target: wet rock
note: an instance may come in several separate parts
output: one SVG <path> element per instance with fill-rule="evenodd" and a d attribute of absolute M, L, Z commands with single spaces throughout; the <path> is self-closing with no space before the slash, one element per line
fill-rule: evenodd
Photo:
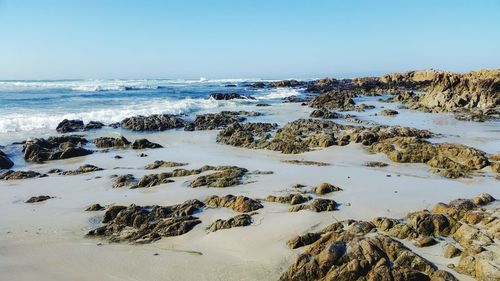
<path fill-rule="evenodd" d="M 287 246 L 292 249 L 296 249 L 305 246 L 309 245 L 315 242 L 322 237 L 319 233 L 305 233 L 307 234 L 297 236 L 293 238 L 287 242 Z"/>
<path fill-rule="evenodd" d="M 338 204 L 335 201 L 328 199 L 315 198 L 311 203 L 307 204 L 297 205 L 290 207 L 289 212 L 297 212 L 303 210 L 308 210 L 316 212 L 334 211 L 338 209 L 337 208 Z"/>
<path fill-rule="evenodd" d="M 353 100 L 355 94 L 351 92 L 347 91 L 334 91 L 328 92 L 320 95 L 311 100 L 308 105 L 314 108 L 336 109 L 345 110 L 354 110 L 355 103 Z"/>
<path fill-rule="evenodd" d="M 93 140 L 93 143 L 99 148 L 124 148 L 128 147 L 131 143 L 124 137 L 122 136 L 114 138 L 112 137 L 100 137 Z"/>
<path fill-rule="evenodd" d="M 56 131 L 60 133 L 65 133 L 78 131 L 82 131 L 84 127 L 84 124 L 82 120 L 72 120 L 64 119 L 64 120 L 60 122 L 56 128 Z"/>
<path fill-rule="evenodd" d="M 87 209 L 86 207 L 85 211 L 100 211 L 105 209 L 105 207 L 100 205 L 100 204 L 95 203 L 97 204 L 90 205 Z"/>
<path fill-rule="evenodd" d="M 209 197 L 205 199 L 204 203 L 209 207 L 219 208 L 222 207 L 229 208 L 237 212 L 244 213 L 255 211 L 264 207 L 259 201 L 243 196 L 226 195 L 221 197 L 215 195 Z"/>
<path fill-rule="evenodd" d="M 304 106 L 314 98 L 310 96 L 289 96 L 282 99 L 283 103 L 301 103 L 302 106 Z"/>
<path fill-rule="evenodd" d="M 170 183 L 174 181 L 170 178 L 177 177 L 182 177 L 199 174 L 208 171 L 217 169 L 216 167 L 208 166 L 204 166 L 199 169 L 188 170 L 186 169 L 175 169 L 171 172 L 167 172 L 156 174 L 152 174 L 144 175 L 137 183 L 130 186 L 130 188 L 147 188 L 162 184 Z"/>
<path fill-rule="evenodd" d="M 334 112 L 324 109 L 316 109 L 311 112 L 310 117 L 315 118 L 332 119 L 336 119 L 341 117 L 340 115 Z"/>
<path fill-rule="evenodd" d="M 383 110 L 379 113 L 379 114 L 383 116 L 393 116 L 399 114 L 399 112 L 395 110 L 387 109 Z"/>
<path fill-rule="evenodd" d="M 319 195 L 324 195 L 333 192 L 337 191 L 341 191 L 342 189 L 338 187 L 328 183 L 321 183 L 321 184 L 313 188 L 312 191 L 313 192 Z"/>
<path fill-rule="evenodd" d="M 219 219 L 212 223 L 207 229 L 208 230 L 212 232 L 214 232 L 223 229 L 229 229 L 235 227 L 241 227 L 250 225 L 252 223 L 252 219 L 251 215 L 247 214 L 241 214 L 234 217 L 230 218 L 226 220 Z"/>
<path fill-rule="evenodd" d="M 181 204 L 163 207 L 157 205 L 140 207 L 142 206 L 130 205 L 129 207 L 119 206 L 112 206 L 105 213 L 103 221 L 105 225 L 91 231 L 86 235 L 89 237 L 102 237 L 112 242 L 150 243 L 165 237 L 181 235 L 188 232 L 201 222 L 197 217 L 191 216 L 195 213 L 201 210 L 204 206 L 203 202 L 196 200 L 190 200 Z"/>
<path fill-rule="evenodd" d="M 0 174 L 0 180 L 17 180 L 21 179 L 36 178 L 44 177 L 48 176 L 45 174 L 41 174 L 37 172 L 31 171 L 17 171 L 9 170 L 5 172 Z"/>
<path fill-rule="evenodd" d="M 277 124 L 265 123 L 251 123 L 241 124 L 237 123 L 229 126 L 220 132 L 217 136 L 217 142 L 229 145 L 242 147 L 255 148 L 262 144 L 266 144 L 267 139 L 270 138 L 270 132 L 277 128 Z"/>
<path fill-rule="evenodd" d="M 253 83 L 252 83 L 248 85 L 249 87 L 258 88 L 265 88 L 266 86 L 267 85 L 263 82 L 255 82 Z"/>
<path fill-rule="evenodd" d="M 449 243 L 445 246 L 443 256 L 446 258 L 453 258 L 460 255 L 463 252 L 452 244 L 450 243 Z"/>
<path fill-rule="evenodd" d="M 371 167 L 386 167 L 390 165 L 388 164 L 383 162 L 375 161 L 368 161 L 364 163 L 364 166 Z"/>
<path fill-rule="evenodd" d="M 131 146 L 134 149 L 148 149 L 163 148 L 163 146 L 159 144 L 148 141 L 150 140 L 144 139 L 138 139 L 133 142 Z"/>
<path fill-rule="evenodd" d="M 113 188 L 130 187 L 136 184 L 139 181 L 131 174 L 124 174 L 126 175 L 122 175 L 115 178 L 113 182 Z"/>
<path fill-rule="evenodd" d="M 266 107 L 271 106 L 271 104 L 263 103 L 259 103 L 255 105 L 258 107 Z"/>
<path fill-rule="evenodd" d="M 268 86 L 271 88 L 287 88 L 300 87 L 304 85 L 305 85 L 305 83 L 301 81 L 293 80 L 293 79 L 291 80 L 286 80 L 276 81 L 270 82 Z"/>
<path fill-rule="evenodd" d="M 223 100 L 242 99 L 249 99 L 253 100 L 256 99 L 250 96 L 247 96 L 236 93 L 213 93 L 209 95 L 209 99 L 210 98 L 217 100 Z"/>
<path fill-rule="evenodd" d="M 241 184 L 243 176 L 249 171 L 246 169 L 234 166 L 219 166 L 214 173 L 198 177 L 189 184 L 190 187 L 199 187 L 203 186 L 212 187 L 227 187 Z"/>
<path fill-rule="evenodd" d="M 4 152 L 0 150 L 0 170 L 3 169 L 10 169 L 14 164 L 10 158 L 9 160 L 9 158 Z"/>
<path fill-rule="evenodd" d="M 172 129 L 181 128 L 185 126 L 185 121 L 178 117 L 174 115 L 166 114 L 154 114 L 156 115 L 144 116 L 140 116 L 130 117 L 122 120 L 120 124 L 122 128 L 131 130 L 136 131 L 162 131 Z"/>
<path fill-rule="evenodd" d="M 40 196 L 34 196 L 29 198 L 25 203 L 36 203 L 45 201 L 52 198 L 55 198 L 47 195 L 42 195 Z"/>
<path fill-rule="evenodd" d="M 241 122 L 245 120 L 245 118 L 241 116 L 239 112 L 224 111 L 219 113 L 209 113 L 200 115 L 196 115 L 194 122 L 193 130 L 212 130 L 221 129 L 233 124 Z"/>
<path fill-rule="evenodd" d="M 265 201 L 270 202 L 274 202 L 293 205 L 301 204 L 306 202 L 312 199 L 312 197 L 308 196 L 298 193 L 292 193 L 294 194 L 290 194 L 283 196 L 278 196 L 270 195 L 265 198 Z"/>
<path fill-rule="evenodd" d="M 144 169 L 148 169 L 148 170 L 161 168 L 165 168 L 178 167 L 187 165 L 187 163 L 183 163 L 168 161 L 167 161 L 158 160 L 153 163 L 145 166 Z"/>
<path fill-rule="evenodd" d="M 91 130 L 100 129 L 106 125 L 102 123 L 97 121 L 91 121 L 85 125 L 83 129 L 85 131 Z"/>
<path fill-rule="evenodd" d="M 62 136 L 60 137 L 50 137 L 46 139 L 41 138 L 39 139 L 28 139 L 23 145 L 24 159 L 29 162 L 35 162 L 40 163 L 46 161 L 73 158 L 92 154 L 92 151 L 80 147 L 88 142 L 86 139 L 80 136 Z"/>
<path fill-rule="evenodd" d="M 63 172 L 63 170 L 58 168 L 53 168 L 55 169 L 51 169 L 46 173 L 51 174 L 59 174 Z"/>
<path fill-rule="evenodd" d="M 103 170 L 103 169 L 93 165 L 87 164 L 85 164 L 74 170 L 62 172 L 62 175 L 76 175 L 94 172 Z"/>
<path fill-rule="evenodd" d="M 314 166 L 328 166 L 332 165 L 330 163 L 314 161 L 302 160 L 284 160 L 283 163 L 295 164 L 299 165 Z"/>

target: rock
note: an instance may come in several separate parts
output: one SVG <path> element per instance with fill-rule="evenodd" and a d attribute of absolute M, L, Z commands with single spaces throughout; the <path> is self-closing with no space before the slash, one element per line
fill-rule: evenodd
<path fill-rule="evenodd" d="M 419 239 L 415 242 L 415 246 L 420 247 L 427 247 L 432 246 L 438 243 L 436 240 L 431 237 L 427 236 L 425 236 Z"/>
<path fill-rule="evenodd" d="M 209 99 L 210 98 L 217 100 L 223 100 L 242 99 L 248 99 L 252 100 L 256 99 L 250 96 L 247 96 L 235 93 L 213 93 L 209 95 Z"/>
<path fill-rule="evenodd" d="M 10 169 L 14 164 L 4 152 L 0 150 L 0 170 L 3 169 Z"/>
<path fill-rule="evenodd" d="M 245 120 L 245 118 L 240 116 L 239 112 L 224 111 L 219 113 L 209 113 L 200 115 L 196 115 L 194 122 L 194 130 L 212 130 L 221 129 L 233 124 L 241 122 Z"/>
<path fill-rule="evenodd" d="M 445 258 L 453 258 L 460 255 L 462 252 L 460 249 L 456 248 L 453 244 L 449 243 L 445 246 L 444 251 L 444 253 L 443 254 Z"/>
<path fill-rule="evenodd" d="M 371 167 L 385 167 L 390 165 L 388 164 L 383 162 L 375 161 L 368 161 L 364 163 L 364 166 Z"/>
<path fill-rule="evenodd" d="M 85 125 L 83 129 L 85 131 L 91 130 L 100 129 L 105 126 L 103 123 L 96 121 L 91 121 Z"/>
<path fill-rule="evenodd" d="M 138 139 L 133 142 L 131 146 L 134 149 L 148 149 L 163 148 L 163 146 L 159 144 L 148 141 L 150 140 L 144 139 Z"/>
<path fill-rule="evenodd" d="M 297 236 L 293 238 L 287 242 L 287 246 L 292 249 L 296 249 L 305 246 L 309 245 L 315 242 L 322 237 L 319 233 L 305 233 L 307 234 Z"/>
<path fill-rule="evenodd" d="M 277 127 L 277 124 L 265 123 L 251 123 L 241 124 L 237 123 L 231 125 L 220 131 L 217 137 L 217 142 L 234 146 L 238 146 L 251 148 L 256 146 L 260 143 L 265 144 L 267 139 L 270 137 L 269 133 Z"/>
<path fill-rule="evenodd" d="M 31 171 L 18 171 L 8 170 L 0 175 L 0 180 L 17 180 L 21 179 L 36 178 L 45 177 L 48 175 L 44 174 L 41 174 L 37 172 Z"/>
<path fill-rule="evenodd" d="M 58 168 L 53 168 L 55 169 L 51 169 L 46 173 L 51 174 L 59 174 L 63 172 L 63 170 Z"/>
<path fill-rule="evenodd" d="M 128 187 L 130 187 L 134 185 L 138 182 L 136 178 L 131 174 L 127 174 L 125 175 L 117 176 L 113 182 L 113 188 Z"/>
<path fill-rule="evenodd" d="M 162 131 L 172 129 L 181 128 L 185 126 L 185 121 L 178 117 L 174 115 L 164 114 L 155 114 L 148 116 L 138 116 L 126 118 L 120 122 L 120 126 L 125 129 L 136 131 Z"/>
<path fill-rule="evenodd" d="M 353 100 L 355 94 L 351 92 L 345 91 L 331 91 L 333 92 L 328 92 L 320 95 L 311 100 L 308 105 L 314 108 L 334 109 L 347 110 L 354 110 L 355 103 Z"/>
<path fill-rule="evenodd" d="M 82 120 L 72 120 L 64 119 L 64 120 L 60 122 L 56 128 L 56 131 L 60 133 L 65 133 L 78 131 L 82 131 L 84 127 L 84 124 Z"/>
<path fill-rule="evenodd" d="M 255 82 L 253 83 L 252 83 L 248 85 L 249 87 L 258 88 L 265 88 L 266 86 L 267 85 L 263 82 Z"/>
<path fill-rule="evenodd" d="M 285 196 L 278 196 L 270 195 L 265 198 L 265 201 L 270 202 L 275 202 L 293 205 L 301 204 L 306 202 L 312 199 L 312 197 L 308 196 L 298 193 L 292 193 L 294 194 L 289 194 Z"/>
<path fill-rule="evenodd" d="M 311 112 L 310 117 L 316 118 L 331 119 L 335 119 L 340 118 L 340 115 L 334 112 L 324 109 L 316 109 Z"/>
<path fill-rule="evenodd" d="M 241 184 L 243 176 L 249 171 L 246 169 L 234 166 L 221 166 L 216 168 L 216 172 L 207 175 L 201 176 L 190 182 L 189 187 L 198 187 L 202 186 L 213 187 L 227 187 Z"/>
<path fill-rule="evenodd" d="M 341 191 L 342 189 L 336 186 L 332 185 L 328 183 L 322 183 L 316 187 L 313 188 L 312 191 L 313 192 L 319 195 L 322 195 L 337 191 Z"/>
<path fill-rule="evenodd" d="M 178 167 L 187 165 L 187 163 L 181 163 L 177 162 L 167 161 L 158 160 L 151 164 L 145 166 L 144 169 L 148 169 L 148 170 L 161 168 L 165 168 Z"/>
<path fill-rule="evenodd" d="M 258 107 L 266 107 L 271 106 L 271 104 L 263 103 L 259 103 L 255 105 Z"/>
<path fill-rule="evenodd" d="M 241 214 L 226 220 L 219 219 L 212 223 L 207 229 L 208 230 L 212 232 L 214 232 L 223 229 L 230 229 L 228 228 L 247 226 L 251 224 L 252 223 L 252 219 L 251 215 L 247 214 Z"/>
<path fill-rule="evenodd" d="M 330 166 L 331 164 L 329 163 L 313 161 L 303 160 L 284 160 L 281 162 L 285 163 L 301 165 L 312 166 Z"/>
<path fill-rule="evenodd" d="M 329 199 L 325 199 L 317 198 L 318 199 L 314 199 L 311 203 L 307 204 L 297 205 L 290 207 L 289 211 L 292 212 L 297 212 L 303 210 L 308 210 L 316 212 L 334 211 L 337 210 L 337 206 L 338 204 L 334 201 Z"/>
<path fill-rule="evenodd" d="M 74 170 L 70 171 L 66 171 L 62 172 L 62 175 L 76 175 L 93 172 L 103 170 L 103 169 L 93 165 L 87 164 L 84 165 Z"/>
<path fill-rule="evenodd" d="M 42 196 L 34 196 L 30 198 L 26 201 L 24 202 L 27 203 L 36 203 L 45 201 L 52 198 L 55 198 L 50 196 L 44 195 L 40 195 Z"/>
<path fill-rule="evenodd" d="M 500 162 L 495 162 L 491 163 L 491 169 L 493 173 L 500 173 Z M 1 163 L 1 159 L 0 161 Z"/>
<path fill-rule="evenodd" d="M 164 237 L 181 235 L 188 232 L 201 222 L 197 217 L 191 216 L 196 212 L 200 210 L 204 207 L 204 203 L 197 200 L 190 200 L 181 204 L 163 207 L 158 205 L 144 207 L 133 205 L 128 207 L 120 206 L 112 206 L 105 213 L 103 221 L 105 225 L 90 231 L 87 235 L 89 237 L 102 237 L 107 239 L 112 242 L 149 243 L 160 239 Z"/>
<path fill-rule="evenodd" d="M 383 116 L 393 116 L 399 114 L 399 112 L 395 110 L 387 109 L 383 110 L 379 113 L 379 114 Z"/>
<path fill-rule="evenodd" d="M 93 140 L 93 143 L 99 148 L 124 148 L 128 147 L 131 143 L 124 137 L 122 136 L 114 138 L 112 137 L 100 137 Z"/>
<path fill-rule="evenodd" d="M 263 205 L 258 201 L 244 196 L 240 196 L 228 195 L 221 197 L 214 195 L 205 199 L 204 203 L 209 207 L 218 208 L 222 207 L 229 208 L 237 212 L 244 213 L 255 211 L 263 207 Z"/>
<path fill-rule="evenodd" d="M 91 154 L 92 151 L 80 147 L 88 142 L 85 138 L 78 136 L 62 136 L 60 137 L 50 137 L 47 139 L 39 138 L 41 139 L 28 139 L 23 145 L 24 157 L 26 161 L 40 163 L 45 161 L 65 159 L 83 156 Z"/>
<path fill-rule="evenodd" d="M 147 188 L 162 184 L 170 183 L 174 181 L 170 178 L 177 177 L 181 177 L 199 174 L 206 171 L 215 170 L 220 167 L 204 166 L 199 169 L 188 170 L 186 169 L 175 169 L 171 172 L 167 172 L 156 174 L 151 174 L 145 175 L 136 183 L 130 186 L 130 188 Z"/>
<path fill-rule="evenodd" d="M 300 87 L 304 85 L 306 83 L 299 81 L 295 80 L 291 79 L 293 80 L 288 80 L 274 81 L 269 83 L 269 87 L 272 88 L 276 88 L 280 87 L 281 88 L 296 87 Z"/>
<path fill-rule="evenodd" d="M 105 209 L 105 207 L 104 207 L 99 204 L 94 204 L 85 209 L 85 211 L 100 211 Z"/>

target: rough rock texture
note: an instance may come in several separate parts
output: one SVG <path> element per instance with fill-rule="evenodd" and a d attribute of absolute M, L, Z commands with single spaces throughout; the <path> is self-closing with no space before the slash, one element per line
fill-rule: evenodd
<path fill-rule="evenodd" d="M 47 195 L 42 195 L 40 196 L 34 196 L 29 198 L 25 203 L 36 203 L 45 201 L 52 198 L 55 198 Z"/>
<path fill-rule="evenodd" d="M 336 113 L 335 112 L 320 108 L 320 109 L 313 110 L 310 115 L 310 117 L 316 118 L 331 119 L 336 119 L 341 117 L 342 116 Z"/>
<path fill-rule="evenodd" d="M 56 131 L 60 133 L 65 133 L 78 131 L 82 131 L 84 127 L 84 124 L 82 120 L 71 120 L 65 119 L 61 122 L 60 122 L 56 128 Z"/>
<path fill-rule="evenodd" d="M 364 166 L 369 167 L 386 167 L 390 165 L 384 162 L 374 161 L 368 161 L 364 163 Z"/>
<path fill-rule="evenodd" d="M 0 180 L 15 180 L 33 178 L 45 177 L 48 175 L 44 174 L 41 174 L 37 172 L 31 171 L 17 171 L 9 170 L 5 172 L 0 174 Z"/>
<path fill-rule="evenodd" d="M 83 129 L 85 131 L 96 129 L 100 129 L 106 125 L 102 123 L 97 121 L 91 121 L 85 125 Z"/>
<path fill-rule="evenodd" d="M 250 214 L 241 214 L 236 216 L 235 216 L 226 220 L 219 219 L 212 223 L 207 229 L 208 230 L 212 232 L 214 232 L 223 229 L 230 229 L 228 228 L 247 226 L 251 224 L 252 222 L 252 218 Z"/>
<path fill-rule="evenodd" d="M 126 174 L 124 175 L 118 176 L 114 179 L 113 184 L 113 188 L 130 187 L 134 186 L 138 181 L 132 174 Z"/>
<path fill-rule="evenodd" d="M 210 98 L 217 100 L 223 100 L 240 99 L 256 99 L 250 96 L 247 96 L 236 93 L 213 93 L 209 95 L 209 99 Z"/>
<path fill-rule="evenodd" d="M 257 148 L 260 144 L 264 145 L 270 137 L 270 132 L 277 128 L 277 124 L 265 123 L 251 123 L 241 124 L 237 123 L 229 126 L 220 132 L 217 137 L 217 142 L 234 146 L 249 147 Z"/>
<path fill-rule="evenodd" d="M 82 147 L 80 147 L 88 142 L 86 139 L 80 136 L 63 136 L 59 137 L 50 137 L 46 139 L 41 138 L 37 139 L 28 139 L 23 146 L 24 157 L 26 161 L 39 163 L 50 160 L 55 160 L 64 159 L 88 155 L 93 152 Z"/>
<path fill-rule="evenodd" d="M 210 174 L 201 176 L 190 182 L 189 187 L 199 187 L 203 186 L 214 187 L 227 187 L 241 184 L 243 176 L 249 171 L 246 169 L 234 166 L 220 166 L 215 169 L 216 171 Z"/>
<path fill-rule="evenodd" d="M 259 201 L 243 196 L 226 195 L 221 197 L 215 195 L 209 197 L 205 199 L 204 203 L 209 207 L 218 208 L 222 207 L 229 208 L 237 212 L 244 213 L 255 211 L 264 207 Z"/>
<path fill-rule="evenodd" d="M 90 205 L 87 209 L 86 207 L 85 211 L 100 211 L 105 209 L 105 207 L 100 205 L 101 204 L 95 203 L 97 204 Z"/>
<path fill-rule="evenodd" d="M 313 192 L 319 195 L 322 195 L 337 191 L 341 191 L 342 190 L 341 188 L 328 183 L 321 183 L 321 184 L 313 188 L 312 191 Z"/>
<path fill-rule="evenodd" d="M 290 213 L 291 212 L 297 212 L 303 210 L 308 210 L 316 212 L 334 211 L 338 209 L 337 208 L 338 204 L 335 201 L 328 199 L 315 198 L 312 202 L 308 204 L 296 205 L 289 208 Z"/>
<path fill-rule="evenodd" d="M 187 163 L 183 163 L 168 161 L 156 160 L 154 163 L 146 165 L 144 168 L 149 170 L 154 169 L 163 168 L 178 167 L 187 165 Z"/>
<path fill-rule="evenodd" d="M 431 167 L 434 172 L 449 178 L 456 178 L 468 175 L 470 172 L 481 169 L 489 164 L 488 159 L 483 151 L 463 145 L 450 143 L 432 144 L 424 140 L 418 138 L 398 137 L 383 140 L 374 144 L 368 149 L 373 152 L 382 152 L 386 154 L 391 161 L 402 163 L 426 163 Z"/>
<path fill-rule="evenodd" d="M 218 113 L 209 113 L 200 115 L 196 115 L 195 119 L 192 125 L 185 127 L 185 130 L 212 130 L 221 129 L 233 124 L 241 122 L 245 120 L 245 118 L 241 116 L 240 112 L 224 111 Z"/>
<path fill-rule="evenodd" d="M 287 246 L 292 249 L 294 249 L 309 245 L 315 242 L 319 239 L 321 238 L 321 234 L 317 233 L 305 233 L 307 234 L 297 236 L 291 239 L 287 242 Z"/>
<path fill-rule="evenodd" d="M 302 160 L 284 160 L 281 162 L 286 163 L 299 165 L 314 166 L 328 166 L 332 165 L 330 163 L 314 161 Z"/>
<path fill-rule="evenodd" d="M 127 129 L 135 131 L 162 131 L 170 129 L 181 128 L 185 126 L 185 121 L 177 116 L 168 114 L 154 114 L 156 115 L 144 116 L 140 116 L 130 117 L 123 120 L 120 122 L 121 127 Z"/>
<path fill-rule="evenodd" d="M 312 197 L 298 193 L 293 193 L 283 196 L 278 196 L 270 195 L 265 198 L 265 201 L 270 202 L 274 202 L 293 205 L 301 204 L 306 202 L 312 199 Z"/>
<path fill-rule="evenodd" d="M 292 80 L 288 80 L 274 81 L 269 83 L 268 86 L 271 88 L 276 88 L 295 87 L 300 87 L 305 85 L 305 82 L 295 80 L 291 79 Z"/>
<path fill-rule="evenodd" d="M 188 232 L 194 227 L 201 222 L 197 217 L 191 216 L 196 212 L 200 210 L 204 207 L 204 203 L 197 200 L 190 200 L 181 204 L 163 207 L 163 206 L 142 206 L 130 205 L 129 207 L 121 206 L 112 206 L 105 213 L 103 221 L 104 225 L 87 233 L 88 237 L 102 237 L 112 242 L 149 243 L 160 239 L 164 237 L 181 235 Z"/>
<path fill-rule="evenodd" d="M 10 158 L 2 151 L 0 149 L 0 170 L 3 169 L 10 169 L 14 164 Z"/>
<path fill-rule="evenodd" d="M 133 142 L 131 146 L 133 150 L 134 149 L 148 149 L 163 148 L 163 146 L 159 144 L 148 141 L 150 140 L 144 139 L 138 139 Z"/>
<path fill-rule="evenodd" d="M 65 175 L 76 175 L 94 172 L 103 170 L 103 169 L 93 165 L 87 164 L 85 164 L 74 170 L 69 171 L 65 171 L 60 174 Z"/>
<path fill-rule="evenodd" d="M 130 145 L 130 141 L 129 141 L 124 137 L 122 136 L 114 138 L 112 137 L 100 137 L 93 140 L 93 143 L 99 148 L 125 148 L 129 146 Z"/>
<path fill-rule="evenodd" d="M 379 113 L 379 114 L 383 116 L 393 116 L 399 114 L 399 112 L 395 110 L 387 109 L 383 110 Z"/>
<path fill-rule="evenodd" d="M 162 184 L 174 182 L 171 178 L 176 177 L 182 177 L 199 174 L 206 171 L 216 170 L 220 168 L 223 169 L 220 167 L 204 166 L 199 169 L 188 170 L 186 169 L 174 169 L 173 171 L 156 174 L 148 174 L 143 176 L 140 180 L 136 182 L 135 179 L 130 178 L 130 175 L 125 175 L 122 180 L 127 183 L 123 186 L 128 186 L 131 188 L 147 188 Z M 114 181 L 117 182 L 118 178 Z M 135 183 L 131 185 L 131 183 Z"/>
<path fill-rule="evenodd" d="M 311 100 L 308 104 L 310 107 L 317 108 L 333 109 L 346 110 L 355 110 L 355 103 L 352 99 L 356 96 L 353 92 L 347 91 L 332 91 L 318 96 Z"/>

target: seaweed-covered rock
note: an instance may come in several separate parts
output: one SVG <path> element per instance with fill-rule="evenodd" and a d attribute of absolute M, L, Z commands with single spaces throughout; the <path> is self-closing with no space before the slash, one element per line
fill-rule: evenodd
<path fill-rule="evenodd" d="M 334 211 L 338 209 L 337 208 L 338 204 L 334 201 L 329 199 L 315 198 L 312 202 L 308 204 L 296 205 L 289 208 L 290 213 L 291 212 L 297 212 L 303 210 L 308 210 L 316 212 Z"/>
<path fill-rule="evenodd" d="M 93 143 L 99 148 L 124 148 L 128 147 L 131 143 L 124 137 L 122 136 L 114 138 L 112 137 L 100 137 L 93 140 Z"/>
<path fill-rule="evenodd" d="M 158 160 L 150 164 L 147 165 L 143 168 L 146 169 L 150 170 L 152 169 L 165 168 L 178 167 L 187 165 L 187 163 L 183 163 L 168 161 Z"/>
<path fill-rule="evenodd" d="M 60 174 L 65 175 L 76 175 L 94 172 L 103 170 L 103 169 L 93 165 L 87 164 L 85 164 L 74 170 L 69 171 L 65 171 Z"/>
<path fill-rule="evenodd" d="M 342 190 L 341 188 L 328 183 L 321 183 L 321 184 L 317 186 L 312 189 L 313 192 L 319 195 L 322 195 L 337 191 L 341 191 Z"/>
<path fill-rule="evenodd" d="M 45 201 L 55 197 L 46 195 L 42 195 L 40 196 L 34 196 L 29 198 L 25 203 L 37 203 Z"/>
<path fill-rule="evenodd" d="M 223 100 L 242 99 L 249 99 L 253 100 L 256 99 L 250 96 L 247 96 L 236 93 L 213 93 L 209 95 L 209 99 L 210 98 L 217 100 Z"/>
<path fill-rule="evenodd" d="M 129 207 L 121 206 L 112 206 L 105 213 L 103 221 L 104 225 L 88 232 L 87 237 L 102 237 L 112 242 L 149 243 L 160 239 L 164 237 L 181 235 L 188 232 L 202 221 L 192 215 L 204 207 L 204 203 L 197 200 L 190 200 L 181 204 L 163 207 L 157 205 L 140 207 L 142 206 L 130 205 Z"/>
<path fill-rule="evenodd" d="M 293 193 L 283 196 L 278 196 L 270 195 L 265 198 L 265 201 L 270 202 L 274 202 L 293 205 L 301 204 L 306 202 L 312 199 L 312 197 L 298 193 Z"/>
<path fill-rule="evenodd" d="M 22 179 L 35 178 L 46 177 L 47 175 L 32 171 L 17 171 L 9 170 L 5 172 L 0 174 L 0 180 L 17 180 Z"/>
<path fill-rule="evenodd" d="M 120 126 L 125 129 L 136 131 L 162 131 L 172 129 L 181 128 L 185 126 L 185 121 L 177 116 L 168 114 L 156 114 L 148 116 L 137 116 L 126 118 L 120 122 Z"/>
<path fill-rule="evenodd" d="M 291 239 L 287 242 L 287 246 L 292 249 L 294 249 L 309 245 L 315 242 L 319 239 L 321 238 L 321 234 L 317 233 L 307 233 L 303 235 L 299 235 Z"/>
<path fill-rule="evenodd" d="M 29 162 L 36 162 L 38 163 L 50 160 L 68 159 L 69 158 L 84 156 L 92 153 L 93 152 L 82 147 L 80 147 L 88 142 L 86 139 L 80 136 L 62 136 L 58 137 L 50 137 L 46 139 L 41 138 L 37 139 L 28 139 L 23 145 L 24 159 Z"/>
<path fill-rule="evenodd" d="M 148 141 L 150 140 L 144 139 L 138 139 L 134 141 L 131 146 L 134 149 L 148 149 L 163 148 L 163 146 L 159 144 Z"/>
<path fill-rule="evenodd" d="M 192 181 L 189 185 L 191 187 L 199 187 L 203 186 L 214 187 L 227 187 L 241 184 L 243 176 L 249 171 L 246 169 L 234 166 L 218 166 L 215 172 L 210 174 L 201 176 Z"/>
<path fill-rule="evenodd" d="M 251 224 L 252 223 L 252 219 L 251 215 L 247 214 L 242 214 L 235 216 L 226 220 L 219 219 L 213 222 L 207 229 L 208 230 L 212 232 L 214 232 L 223 229 L 230 229 L 228 228 L 247 226 Z"/>
<path fill-rule="evenodd" d="M 259 201 L 243 196 L 226 195 L 221 197 L 215 195 L 209 197 L 205 199 L 204 203 L 209 207 L 219 208 L 222 207 L 229 208 L 237 212 L 244 213 L 255 211 L 264 207 Z"/>
<path fill-rule="evenodd" d="M 3 169 L 10 169 L 14 164 L 10 158 L 2 151 L 0 149 L 0 170 Z"/>

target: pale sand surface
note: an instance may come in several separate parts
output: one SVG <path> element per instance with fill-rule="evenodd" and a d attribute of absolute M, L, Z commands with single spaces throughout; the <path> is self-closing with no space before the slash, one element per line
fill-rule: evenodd
<path fill-rule="evenodd" d="M 164 145 L 165 149 L 145 150 L 149 157 L 139 158 L 140 151 L 126 150 L 112 150 L 108 153 L 98 153 L 82 158 L 32 165 L 23 168 L 45 172 L 52 168 L 72 169 L 84 164 L 91 164 L 104 168 L 104 171 L 75 176 L 50 176 L 46 178 L 4 182 L 0 182 L 0 280 L 276 280 L 303 249 L 291 250 L 287 248 L 286 241 L 298 234 L 318 230 L 338 220 L 349 219 L 370 220 L 377 216 L 401 218 L 408 212 L 431 207 L 438 202 L 446 202 L 458 198 L 469 198 L 484 192 L 500 198 L 499 182 L 487 167 L 481 175 L 470 179 L 450 180 L 431 173 L 425 164 L 393 164 L 382 154 L 368 154 L 361 145 L 329 148 L 297 155 L 286 155 L 270 151 L 237 148 L 216 144 L 216 131 L 169 131 L 160 133 L 140 134 L 121 131 L 129 139 L 144 137 Z M 103 212 L 84 212 L 85 208 L 94 203 L 106 204 L 169 205 L 196 198 L 202 200 L 210 195 L 243 195 L 254 198 L 284 194 L 292 190 L 291 186 L 296 183 L 306 184 L 306 189 L 323 182 L 328 182 L 341 187 L 343 191 L 323 196 L 334 200 L 341 204 L 338 211 L 321 213 L 302 211 L 295 213 L 288 212 L 288 205 L 264 202 L 250 226 L 208 233 L 205 228 L 217 218 L 228 218 L 237 214 L 229 209 L 207 209 L 197 215 L 203 222 L 187 234 L 177 237 L 168 237 L 147 245 L 108 244 L 104 241 L 83 237 L 87 231 L 99 225 Z M 172 170 L 168 168 L 149 171 L 141 168 L 155 160 L 164 160 L 190 163 L 185 168 L 198 168 L 204 165 L 236 165 L 250 170 L 273 171 L 272 175 L 249 175 L 243 185 L 225 188 L 191 188 L 186 185 L 197 176 L 174 178 L 175 182 L 146 189 L 113 189 L 110 175 L 131 173 L 138 177 L 146 174 Z M 463 132 L 457 131 L 451 136 L 451 126 L 446 121 L 442 124 L 427 120 L 429 115 L 452 122 L 449 116 L 412 113 L 417 117 L 412 121 L 401 118 L 400 124 L 411 126 L 419 118 L 433 124 L 430 129 L 447 135 L 437 141 L 453 140 L 468 144 L 481 143 L 486 152 L 495 153 L 500 140 L 495 133 L 499 123 L 489 132 L 488 124 L 466 123 L 475 128 Z M 283 122 L 306 116 L 311 109 L 294 105 L 280 105 L 264 109 L 269 115 L 249 120 Z M 436 257 L 441 254 L 445 241 L 437 245 L 417 250 L 409 242 L 404 243 L 443 269 L 452 260 Z M 296 165 L 281 162 L 288 159 L 312 160 L 332 163 L 324 167 Z M 56 198 L 37 204 L 25 204 L 25 200 L 34 195 L 50 195 Z M 384 168 L 369 168 L 362 165 L 365 161 L 383 161 L 391 164 Z M 393 119 L 378 116 L 371 118 L 381 123 L 391 123 Z M 95 135 L 116 135 L 116 131 L 102 130 Z M 470 279 L 452 272 L 462 280 Z M 479 134 L 488 140 L 476 140 Z M 114 155 L 122 155 L 123 159 L 114 159 Z"/>

